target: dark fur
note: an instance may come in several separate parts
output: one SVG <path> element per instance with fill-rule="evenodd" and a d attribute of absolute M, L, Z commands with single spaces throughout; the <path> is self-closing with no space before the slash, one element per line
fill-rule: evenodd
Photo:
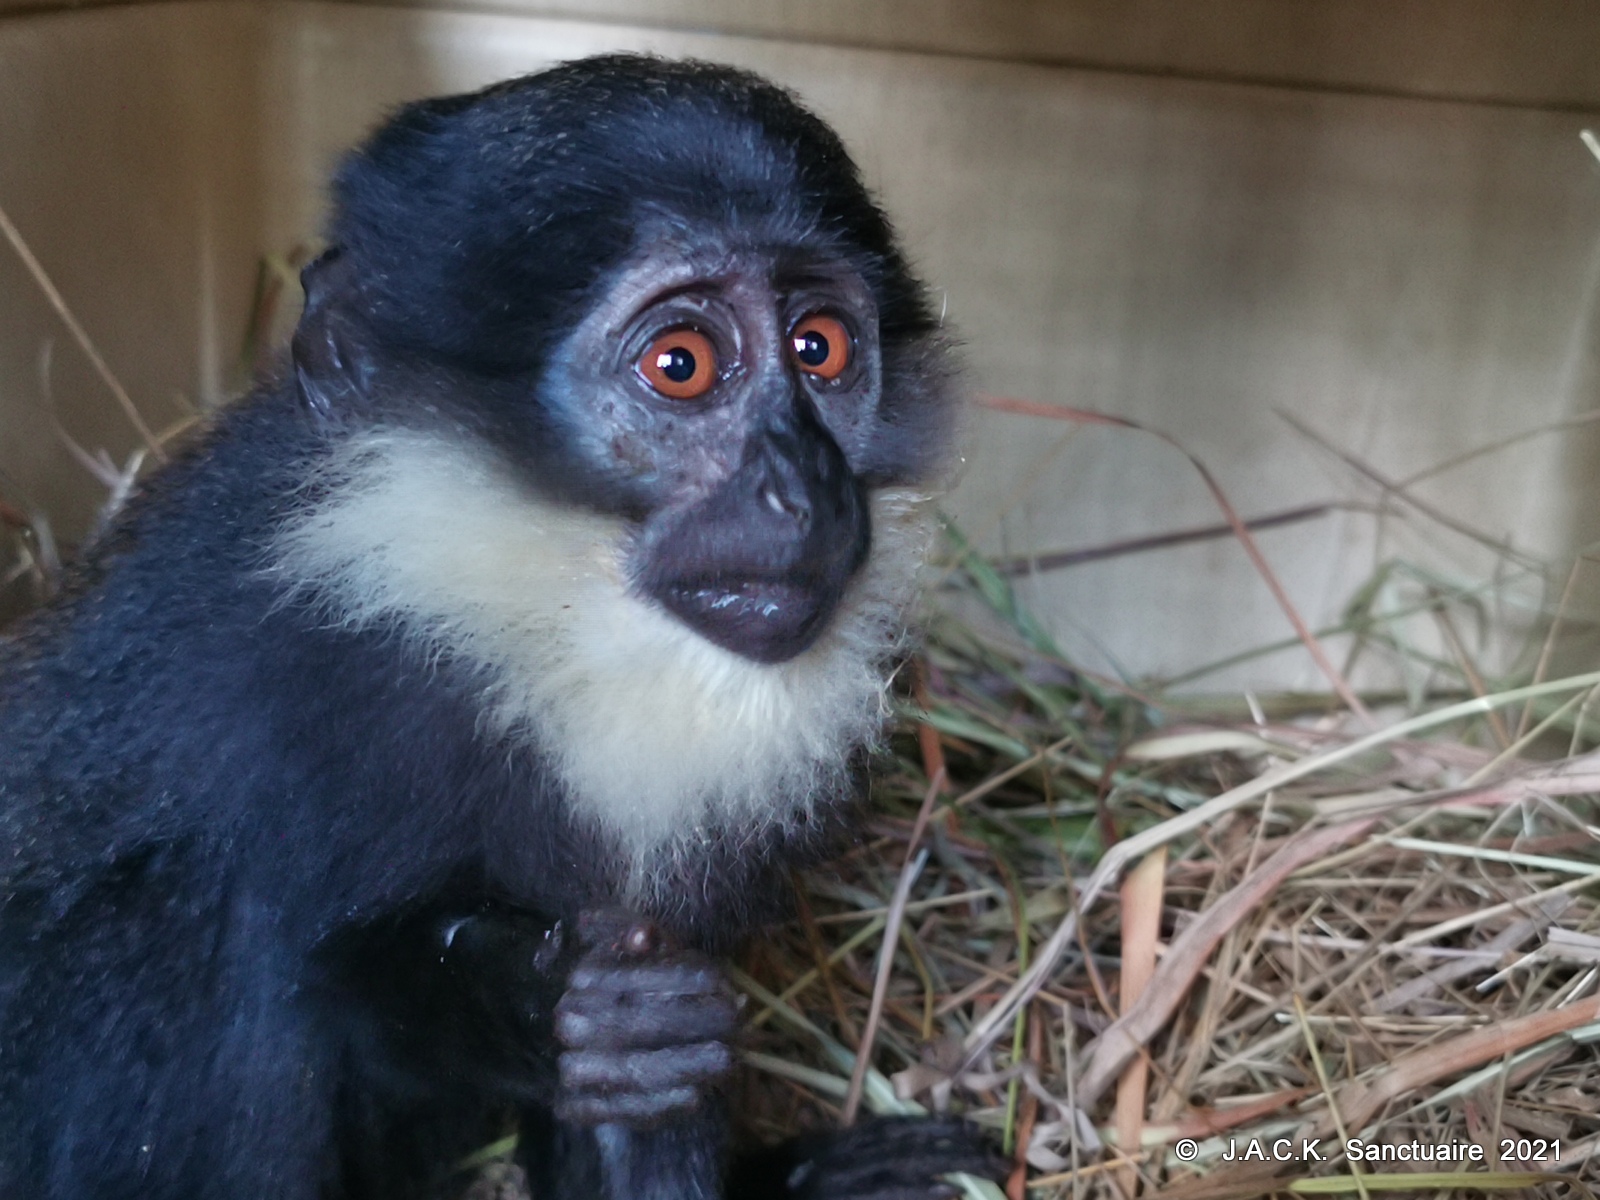
<path fill-rule="evenodd" d="M 671 228 L 731 227 L 836 248 L 870 285 L 882 316 L 887 435 L 864 447 L 855 468 L 868 483 L 919 478 L 945 441 L 929 310 L 835 135 L 781 91 L 728 69 L 619 57 L 574 64 L 476 94 L 409 105 L 345 162 L 335 186 L 336 269 L 360 302 L 306 321 L 295 354 L 302 366 L 331 356 L 349 387 L 285 377 L 226 409 L 198 443 L 144 484 L 56 603 L 0 649 L 0 1196 L 46 1199 L 412 1195 L 437 1184 L 457 1157 L 499 1133 L 501 1114 L 521 1106 L 530 1172 L 564 1200 L 600 1190 L 593 1138 L 555 1122 L 538 1102 L 555 1084 L 549 1019 L 576 948 L 555 946 L 546 973 L 487 983 L 441 952 L 441 923 L 490 914 L 486 937 L 532 922 L 528 944 L 618 894 L 613 850 L 575 820 L 536 751 L 483 735 L 473 678 L 448 662 L 421 661 L 393 631 L 337 629 L 262 572 L 264 549 L 314 461 L 342 436 L 380 420 L 460 427 L 507 450 L 548 493 L 628 516 L 643 502 L 634 483 L 582 469 L 560 396 L 534 403 L 544 366 L 652 220 Z M 681 870 L 678 908 L 654 914 L 689 945 L 720 953 L 771 912 L 791 866 L 814 859 L 843 825 L 849 798 L 839 796 L 812 825 L 753 844 L 733 836 Z M 532 1013 L 526 1063 L 508 1058 L 492 997 L 510 992 Z M 715 1119 L 678 1148 L 691 1157 L 721 1153 Z M 748 1189 L 778 1196 L 793 1157 Z M 479 957 L 491 973 L 511 960 L 491 947 Z"/>

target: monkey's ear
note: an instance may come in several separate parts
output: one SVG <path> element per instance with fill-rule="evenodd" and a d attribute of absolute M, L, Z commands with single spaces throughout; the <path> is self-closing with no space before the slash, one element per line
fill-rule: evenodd
<path fill-rule="evenodd" d="M 322 418 L 332 418 L 338 410 L 353 402 L 359 404 L 368 397 L 372 365 L 350 313 L 356 297 L 352 265 L 339 247 L 331 247 L 307 265 L 300 274 L 306 302 L 290 346 L 299 397 L 308 410 Z"/>

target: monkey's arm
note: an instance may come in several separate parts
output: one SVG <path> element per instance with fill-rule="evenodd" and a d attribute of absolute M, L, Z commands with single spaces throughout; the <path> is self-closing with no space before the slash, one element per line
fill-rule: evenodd
<path fill-rule="evenodd" d="M 404 1095 L 461 1082 L 515 1102 L 552 1107 L 559 1119 L 578 1125 L 648 1125 L 692 1109 L 729 1071 L 736 1006 L 719 970 L 705 956 L 672 948 L 650 922 L 617 909 L 585 914 L 574 931 L 565 922 L 528 910 L 487 902 L 470 907 L 442 902 L 338 936 L 328 950 L 343 997 L 356 996 L 360 1004 L 335 1008 L 347 1014 L 348 1034 L 370 1082 Z"/>
<path fill-rule="evenodd" d="M 321 950 L 334 991 L 326 1010 L 335 1015 L 367 1084 L 399 1096 L 427 1094 L 442 1086 L 462 1085 L 516 1102 L 548 1102 L 557 1081 L 554 1013 L 578 953 L 564 922 L 544 914 L 495 903 L 442 900 L 338 933 Z"/>

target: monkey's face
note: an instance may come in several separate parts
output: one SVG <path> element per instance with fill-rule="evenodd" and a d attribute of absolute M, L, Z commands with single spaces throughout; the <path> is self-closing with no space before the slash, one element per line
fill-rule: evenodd
<path fill-rule="evenodd" d="M 610 280 L 601 297 L 562 345 L 540 385 L 540 408 L 558 422 L 570 453 L 627 499 L 640 522 L 628 563 L 632 586 L 709 640 L 750 660 L 778 663 L 804 652 L 827 626 L 848 584 L 867 558 L 871 533 L 862 473 L 877 419 L 883 377 L 876 310 L 869 288 L 844 261 L 787 247 L 697 245 L 678 234 L 651 238 Z"/>

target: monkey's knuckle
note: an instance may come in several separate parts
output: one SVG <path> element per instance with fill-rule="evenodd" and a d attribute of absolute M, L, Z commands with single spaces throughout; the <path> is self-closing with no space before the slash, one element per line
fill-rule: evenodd
<path fill-rule="evenodd" d="M 564 1087 L 579 1090 L 617 1083 L 625 1077 L 625 1071 L 619 1070 L 616 1056 L 607 1052 L 578 1049 L 562 1053 L 557 1063 L 561 1082 Z"/>
<path fill-rule="evenodd" d="M 554 1031 L 557 1038 L 563 1045 L 573 1048 L 580 1048 L 592 1041 L 596 1033 L 596 1022 L 584 1013 L 569 1010 L 563 1011 L 558 1010 L 554 1025 Z"/>
<path fill-rule="evenodd" d="M 735 1056 L 732 1048 L 725 1043 L 713 1041 L 701 1044 L 697 1049 L 696 1057 L 697 1073 L 707 1079 L 719 1079 L 731 1074 L 735 1065 Z"/>

